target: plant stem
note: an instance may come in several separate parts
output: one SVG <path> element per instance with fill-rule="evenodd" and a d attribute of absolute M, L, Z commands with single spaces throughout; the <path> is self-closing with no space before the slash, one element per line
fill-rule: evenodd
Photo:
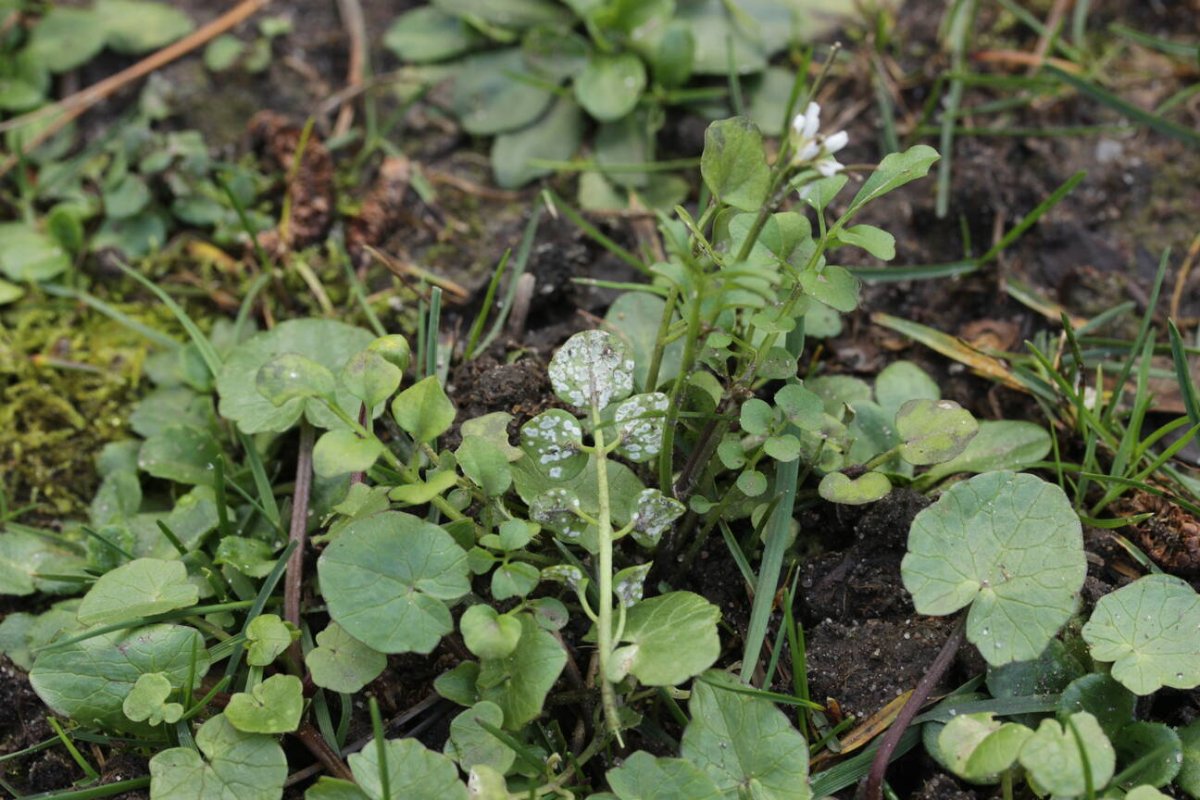
<path fill-rule="evenodd" d="M 905 731 L 951 664 L 964 639 L 966 622 L 965 613 L 959 619 L 950 635 L 883 738 L 874 758 L 866 781 L 864 794 L 867 800 L 881 800 L 883 780 L 891 757 Z"/>
<path fill-rule="evenodd" d="M 293 501 L 292 515 L 289 530 L 289 541 L 297 543 L 287 562 L 284 598 L 284 619 L 300 628 L 300 605 L 303 576 L 304 557 L 312 476 L 312 455 L 314 444 L 314 430 L 310 423 L 302 419 Z M 290 649 L 295 663 L 302 664 L 303 660 L 298 642 L 293 642 Z"/>
<path fill-rule="evenodd" d="M 597 632 L 599 671 L 602 705 L 607 727 L 621 745 L 620 726 L 614 689 L 608 677 L 608 667 L 614 644 L 613 633 L 612 579 L 613 575 L 613 538 L 607 470 L 607 453 L 599 408 L 593 403 L 591 409 L 594 444 L 597 461 L 597 484 L 598 504 L 597 523 L 598 533 L 597 538 L 598 554 L 597 581 L 598 585 Z"/>

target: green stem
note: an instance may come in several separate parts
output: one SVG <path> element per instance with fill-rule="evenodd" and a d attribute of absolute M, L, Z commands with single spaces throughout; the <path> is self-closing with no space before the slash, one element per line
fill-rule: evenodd
<path fill-rule="evenodd" d="M 663 491 L 670 491 L 674 469 L 673 459 L 675 429 L 677 425 L 684 386 L 695 359 L 700 331 L 700 314 L 702 297 L 698 289 L 691 299 L 688 317 L 688 326 L 679 371 L 672 386 L 664 424 L 662 447 L 659 464 L 659 484 Z"/>
<path fill-rule="evenodd" d="M 591 410 L 594 444 L 597 461 L 597 483 L 598 505 L 597 521 L 598 569 L 597 579 L 598 585 L 597 631 L 599 674 L 603 710 L 608 730 L 617 738 L 618 743 L 623 745 L 614 689 L 608 677 L 610 657 L 614 648 L 613 633 L 613 535 L 607 471 L 607 452 L 599 408 L 593 403 Z"/>

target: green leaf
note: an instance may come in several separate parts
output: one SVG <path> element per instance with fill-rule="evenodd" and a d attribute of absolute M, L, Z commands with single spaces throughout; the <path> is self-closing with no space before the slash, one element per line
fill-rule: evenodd
<path fill-rule="evenodd" d="M 948 615 L 970 604 L 966 635 L 991 665 L 1036 658 L 1073 612 L 1086 572 L 1080 521 L 1062 490 L 1032 475 L 993 471 L 951 486 L 934 505 L 917 514 L 909 533 L 908 552 L 901 564 L 902 578 L 919 614 Z"/>
<path fill-rule="evenodd" d="M 1193 798 L 1200 798 L 1200 720 L 1196 720 L 1178 731 L 1181 741 L 1183 755 L 1180 772 L 1177 777 L 1177 786 Z"/>
<path fill-rule="evenodd" d="M 167 561 L 151 558 L 139 558 L 101 576 L 84 597 L 79 607 L 78 618 L 85 625 L 118 623 L 188 607 L 199 601 L 197 585 L 189 582 L 185 565 L 179 560 Z"/>
<path fill-rule="evenodd" d="M 438 527 L 404 512 L 386 512 L 352 521 L 326 549 L 317 562 L 321 585 L 332 618 L 356 639 L 383 653 L 416 652 L 429 653 L 453 626 L 450 612 L 443 601 L 459 599 L 470 590 L 466 554 L 448 533 Z"/>
<path fill-rule="evenodd" d="M 585 68 L 591 47 L 587 39 L 575 32 L 560 27 L 540 26 L 528 30 L 520 42 L 525 61 L 538 72 L 558 82 L 576 77 Z"/>
<path fill-rule="evenodd" d="M 688 24 L 675 20 L 667 25 L 654 51 L 652 63 L 656 83 L 666 88 L 676 88 L 684 85 L 691 76 L 695 57 L 695 38 Z"/>
<path fill-rule="evenodd" d="M 827 501 L 846 505 L 861 505 L 875 502 L 890 493 L 892 486 L 887 476 L 880 472 L 869 471 L 853 479 L 841 472 L 832 472 L 825 475 L 820 482 L 818 488 L 819 495 Z"/>
<path fill-rule="evenodd" d="M 808 800 L 812 797 L 807 778 L 809 752 L 804 738 L 789 722 L 783 713 L 768 700 L 739 693 L 721 687 L 741 688 L 735 678 L 719 671 L 708 671 L 702 680 L 694 683 L 689 708 L 691 719 L 684 732 L 681 747 L 682 758 L 701 768 L 715 783 L 724 799 L 735 800 L 745 794 L 760 800 Z"/>
<path fill-rule="evenodd" d="M 635 386 L 644 391 L 652 391 L 657 388 L 645 385 L 655 342 L 665 307 L 665 302 L 662 298 L 643 292 L 628 292 L 619 296 L 608 309 L 605 319 L 611 330 L 629 346 L 635 358 Z M 658 380 L 660 386 L 677 375 L 684 345 L 678 340 L 667 344 L 661 358 Z"/>
<path fill-rule="evenodd" d="M 332 398 L 335 390 L 335 378 L 329 369 L 313 360 L 297 353 L 285 353 L 268 360 L 258 371 L 255 378 L 257 391 L 277 408 L 291 401 L 312 398 Z"/>
<path fill-rule="evenodd" d="M 522 562 L 514 561 L 500 566 L 492 573 L 491 582 L 491 590 L 493 599 L 499 601 L 509 599 L 513 597 L 524 597 L 534 590 L 540 581 L 540 572 L 536 566 Z"/>
<path fill-rule="evenodd" d="M 949 721 L 938 736 L 938 747 L 947 764 L 956 775 L 973 783 L 993 783 L 1001 772 L 1010 769 L 1017 759 L 1023 745 L 1034 733 L 1030 728 L 1014 723 L 999 723 L 991 712 L 959 715 Z"/>
<path fill-rule="evenodd" d="M 138 467 L 152 476 L 185 484 L 212 486 L 215 474 L 214 464 L 221 456 L 221 448 L 210 432 L 187 424 L 171 425 L 150 436 L 143 444 L 138 456 Z"/>
<path fill-rule="evenodd" d="M 470 607 L 463 614 L 460 620 L 460 627 L 465 645 L 471 653 L 482 659 L 502 659 L 508 657 L 518 645 L 522 631 L 521 622 L 510 614 L 501 615 L 488 605 L 478 604 Z"/>
<path fill-rule="evenodd" d="M 166 701 L 173 689 L 169 678 L 161 672 L 141 674 L 122 704 L 124 714 L 133 722 L 146 722 L 153 727 L 163 723 L 173 724 L 181 718 L 184 710 L 181 704 Z"/>
<path fill-rule="evenodd" d="M 108 46 L 116 52 L 135 55 L 159 48 L 189 33 L 194 28 L 191 20 L 183 12 L 164 3 L 139 0 L 96 0 L 95 11 L 105 35 Z"/>
<path fill-rule="evenodd" d="M 519 48 L 514 47 L 471 55 L 460 63 L 455 82 L 452 105 L 464 130 L 473 135 L 493 135 L 522 128 L 536 121 L 554 100 L 554 95 L 545 89 L 521 79 L 529 74 Z"/>
<path fill-rule="evenodd" d="M 215 38 L 206 46 L 203 57 L 205 65 L 211 72 L 222 72 L 232 68 L 245 51 L 246 47 L 245 43 L 233 35 L 224 34 Z"/>
<path fill-rule="evenodd" d="M 769 434 L 775 422 L 774 413 L 770 405 L 759 398 L 752 397 L 743 402 L 739 414 L 739 425 L 744 432 L 755 436 L 765 436 Z"/>
<path fill-rule="evenodd" d="M 1078 711 L 1086 711 L 1094 716 L 1106 734 L 1111 738 L 1123 727 L 1134 720 L 1135 696 L 1109 675 L 1102 673 L 1090 673 L 1074 679 L 1062 692 L 1056 712 L 1060 720 Z"/>
<path fill-rule="evenodd" d="M 521 427 L 520 438 L 522 450 L 537 464 L 540 471 L 553 480 L 567 479 L 575 476 L 587 466 L 588 456 L 582 449 L 583 432 L 578 420 L 570 413 L 561 409 L 550 409 L 532 418 Z"/>
<path fill-rule="evenodd" d="M 345 365 L 340 374 L 341 384 L 353 395 L 362 401 L 368 408 L 373 409 L 390 397 L 399 387 L 403 376 L 402 369 L 391 362 L 376 350 L 372 347 L 355 354 Z"/>
<path fill-rule="evenodd" d="M 625 759 L 621 766 L 607 772 L 609 786 L 620 800 L 720 800 L 723 796 L 711 778 L 697 766 L 684 759 L 655 757 L 643 751 L 639 751 Z"/>
<path fill-rule="evenodd" d="M 116 185 L 104 190 L 103 195 L 104 211 L 107 216 L 114 219 L 123 219 L 132 217 L 144 210 L 149 205 L 151 198 L 150 192 L 143 178 L 135 174 L 127 173 Z"/>
<path fill-rule="evenodd" d="M 194 658 L 194 680 L 197 687 L 208 670 L 210 658 L 201 636 L 195 629 L 181 626 L 160 624 L 135 629 L 102 634 L 42 652 L 38 657 L 30 674 L 31 684 L 43 701 L 55 712 L 85 724 L 118 729 L 129 729 L 130 725 L 123 711 L 123 701 L 142 674 L 163 673 L 174 688 L 182 687 L 191 672 Z"/>
<path fill-rule="evenodd" d="M 313 450 L 313 468 L 317 475 L 328 478 L 355 472 L 364 472 L 372 467 L 384 450 L 384 445 L 377 437 L 363 438 L 357 432 L 347 429 L 338 429 L 325 432 L 317 441 Z"/>
<path fill-rule="evenodd" d="M 238 692 L 231 696 L 225 711 L 226 718 L 238 730 L 248 733 L 279 734 L 293 731 L 298 728 L 304 703 L 301 679 L 293 675 L 277 674 L 252 687 L 251 692 Z"/>
<path fill-rule="evenodd" d="M 77 551 L 67 547 L 49 536 L 39 536 L 31 529 L 0 531 L 0 595 L 26 596 L 38 591 L 74 592 L 78 590 L 77 583 L 65 586 L 37 577 L 39 573 L 71 574 L 81 571 L 86 562 Z"/>
<path fill-rule="evenodd" d="M 392 403 L 392 413 L 398 424 L 417 441 L 423 443 L 431 442 L 450 428 L 454 421 L 456 411 L 436 376 L 431 375 L 400 393 Z"/>
<path fill-rule="evenodd" d="M 642 546 L 651 549 L 656 547 L 662 536 L 676 520 L 686 512 L 685 506 L 677 500 L 667 496 L 657 489 L 645 489 L 638 495 L 633 513 L 631 536 Z"/>
<path fill-rule="evenodd" d="M 478 701 L 478 692 L 476 686 L 480 670 L 479 663 L 472 661 L 464 661 L 438 676 L 434 682 L 435 691 L 441 696 L 462 706 L 469 707 Z"/>
<path fill-rule="evenodd" d="M 633 395 L 617 405 L 614 412 L 616 434 L 620 441 L 616 453 L 636 463 L 643 463 L 657 457 L 661 450 L 663 437 L 664 419 L 669 403 L 667 395 L 660 392 Z"/>
<path fill-rule="evenodd" d="M 799 283 L 805 293 L 827 306 L 844 313 L 849 313 L 857 308 L 859 300 L 859 281 L 846 269 L 839 266 L 829 265 L 820 270 L 813 268 L 800 272 Z"/>
<path fill-rule="evenodd" d="M 20 282 L 48 280 L 65 272 L 72 265 L 69 255 L 56 241 L 23 223 L 12 222 L 0 224 L 0 271 L 13 281 Z"/>
<path fill-rule="evenodd" d="M 1164 685 L 1187 690 L 1200 684 L 1200 596 L 1182 579 L 1166 574 L 1147 575 L 1100 599 L 1082 633 L 1095 660 L 1112 663 L 1111 675 L 1137 695 L 1151 695 Z"/>
<path fill-rule="evenodd" d="M 27 50 L 30 56 L 53 72 L 60 73 L 74 69 L 88 62 L 102 50 L 105 44 L 105 33 L 93 10 L 67 7 L 53 7 L 40 19 L 31 32 Z"/>
<path fill-rule="evenodd" d="M 901 440 L 900 455 L 905 461 L 918 466 L 944 462 L 961 454 L 978 431 L 978 423 L 971 414 L 954 401 L 946 400 L 913 399 L 904 403 L 895 414 L 896 431 Z"/>
<path fill-rule="evenodd" d="M 316 647 L 305 656 L 305 662 L 317 686 L 341 693 L 352 694 L 359 691 L 381 674 L 388 664 L 385 655 L 371 648 L 354 638 L 335 622 L 331 622 L 326 628 L 316 635 Z"/>
<path fill-rule="evenodd" d="M 938 152 L 926 145 L 916 145 L 902 153 L 892 153 L 886 156 L 855 196 L 844 216 L 850 217 L 868 203 L 889 192 L 914 180 L 924 177 L 930 168 L 939 158 Z"/>
<path fill-rule="evenodd" d="M 915 399 L 939 400 L 941 396 L 939 388 L 934 380 L 920 367 L 911 361 L 896 361 L 884 368 L 875 379 L 874 392 L 877 404 L 884 410 L 888 417 L 894 419 L 896 413 L 905 402 Z"/>
<path fill-rule="evenodd" d="M 325 776 L 321 776 L 316 783 L 307 789 L 304 795 L 305 800 L 372 800 L 354 782 Z"/>
<path fill-rule="evenodd" d="M 234 421 L 244 433 L 281 432 L 290 429 L 303 415 L 316 427 L 327 429 L 344 427 L 344 423 L 319 401 L 301 397 L 294 398 L 277 407 L 259 393 L 256 382 L 259 370 L 276 356 L 287 353 L 300 353 L 331 372 L 339 369 L 356 353 L 371 344 L 374 337 L 365 330 L 331 320 L 302 319 L 282 322 L 270 331 L 257 334 L 235 347 L 226 358 L 215 384 L 220 398 L 219 410 L 222 417 Z M 360 401 L 343 388 L 336 392 L 337 404 L 349 418 L 357 418 Z"/>
<path fill-rule="evenodd" d="M 477 683 L 480 698 L 496 703 L 503 711 L 505 730 L 518 730 L 540 714 L 546 697 L 564 668 L 567 656 L 562 646 L 554 636 L 540 628 L 529 614 L 520 614 L 521 634 L 517 647 L 506 658 L 481 660 Z"/>
<path fill-rule="evenodd" d="M 383 766 L 378 759 L 380 749 L 376 740 L 372 739 L 357 753 L 350 755 L 347 761 L 360 788 L 372 800 L 468 800 L 467 790 L 460 780 L 454 763 L 449 757 L 429 750 L 414 738 L 387 740 L 384 744 L 384 756 L 390 792 L 385 796 L 380 779 Z"/>
<path fill-rule="evenodd" d="M 634 365 L 632 354 L 623 341 L 605 331 L 589 330 L 574 334 L 552 357 L 548 370 L 555 394 L 568 403 L 583 408 L 591 406 L 601 409 L 628 396 L 632 390 Z"/>
<path fill-rule="evenodd" d="M 1093 716 L 1085 712 L 1078 712 L 1069 717 L 1065 726 L 1054 720 L 1044 719 L 1021 751 L 1019 759 L 1022 766 L 1028 771 L 1031 782 L 1042 793 L 1047 792 L 1064 797 L 1078 797 L 1085 794 L 1087 786 L 1104 787 L 1113 775 L 1115 764 L 1115 751 Z M 1090 782 L 1086 779 L 1089 772 L 1091 778 Z"/>
<path fill-rule="evenodd" d="M 399 334 L 388 334 L 374 339 L 368 346 L 368 351 L 378 354 L 391 364 L 399 369 L 402 373 L 408 368 L 411 356 L 411 348 L 406 338 Z"/>
<path fill-rule="evenodd" d="M 494 728 L 501 728 L 503 724 L 503 713 L 499 706 L 489 701 L 481 701 L 457 715 L 450 723 L 450 732 L 444 753 L 456 760 L 462 770 L 468 771 L 481 764 L 491 767 L 502 774 L 508 771 L 515 761 L 516 753 L 506 744 L 479 724 L 483 722 Z"/>
<path fill-rule="evenodd" d="M 701 160 L 701 172 L 705 182 L 714 195 L 727 204 L 744 211 L 757 212 L 766 201 L 770 186 L 770 170 L 767 164 L 761 133 L 753 123 L 742 116 L 710 123 L 705 135 L 705 144 Z"/>
<path fill-rule="evenodd" d="M 501 28 L 512 29 L 523 29 L 539 25 L 567 25 L 573 22 L 571 13 L 559 4 L 550 0 L 434 0 L 433 5 L 445 12 Z"/>
<path fill-rule="evenodd" d="M 839 244 L 860 247 L 876 258 L 886 261 L 890 261 L 895 258 L 895 237 L 886 231 L 871 225 L 861 224 L 845 228 L 838 232 L 836 238 Z"/>
<path fill-rule="evenodd" d="M 269 574 L 278 560 L 274 557 L 272 547 L 262 540 L 233 536 L 226 536 L 221 538 L 217 548 L 214 560 L 216 564 L 227 564 L 247 576 L 261 578 Z"/>
<path fill-rule="evenodd" d="M 632 673 L 642 684 L 652 686 L 671 686 L 678 685 L 709 668 L 721 653 L 717 627 L 721 611 L 702 597 L 691 592 L 677 591 L 638 602 L 629 609 L 619 645 L 613 652 L 609 678 L 616 683 Z"/>
<path fill-rule="evenodd" d="M 511 487 L 512 475 L 505 452 L 488 439 L 478 436 L 465 436 L 455 454 L 458 463 L 464 474 L 490 497 L 500 497 Z"/>
<path fill-rule="evenodd" d="M 979 422 L 979 430 L 959 455 L 949 461 L 932 466 L 922 477 L 926 482 L 935 483 L 948 476 L 959 473 L 977 473 L 992 470 L 1020 470 L 1043 459 L 1051 450 L 1051 438 L 1043 427 L 1032 422 L 1007 420 L 997 421 L 986 420 Z"/>
<path fill-rule="evenodd" d="M 24 296 L 25 292 L 21 287 L 7 281 L 0 279 L 0 305 L 4 305 L 12 303 Z"/>
<path fill-rule="evenodd" d="M 763 494 L 767 488 L 767 478 L 763 473 L 757 470 L 747 470 L 739 474 L 735 482 L 737 487 L 742 493 L 748 497 L 757 497 Z"/>
<path fill-rule="evenodd" d="M 411 505 L 423 505 L 430 502 L 435 497 L 441 495 L 457 484 L 457 473 L 450 469 L 427 472 L 425 482 L 421 482 L 397 486 L 388 493 L 389 498 L 400 503 Z"/>
<path fill-rule="evenodd" d="M 647 78 L 645 66 L 640 58 L 632 52 L 610 53 L 595 52 L 590 57 L 586 66 L 574 83 L 574 94 L 577 101 L 593 118 L 603 122 L 613 121 L 622 118 L 633 110 L 646 86 Z"/>
<path fill-rule="evenodd" d="M 402 60 L 414 63 L 426 63 L 440 61 L 468 53 L 487 40 L 461 19 L 434 7 L 422 7 L 398 15 L 384 35 L 383 44 Z"/>
<path fill-rule="evenodd" d="M 150 760 L 151 786 L 151 796 L 178 800 L 228 800 L 235 797 L 239 800 L 276 800 L 281 796 L 288 769 L 284 751 L 273 737 L 239 732 L 222 713 L 206 721 L 195 734 L 195 743 L 199 750 L 188 747 L 179 747 L 161 751 Z"/>
<path fill-rule="evenodd" d="M 815 392 L 799 384 L 789 384 L 779 389 L 774 396 L 775 403 L 789 423 L 803 430 L 818 430 L 823 424 L 823 407 L 821 399 Z"/>
<path fill-rule="evenodd" d="M 1130 788 L 1140 785 L 1163 787 L 1170 783 L 1180 771 L 1183 755 L 1181 738 L 1172 728 L 1162 722 L 1135 721 L 1122 728 L 1112 740 L 1117 756 L 1118 763 L 1122 765 L 1122 778 L 1118 785 L 1124 788 Z"/>
<path fill-rule="evenodd" d="M 503 188 L 516 189 L 537 178 L 554 173 L 553 168 L 531 164 L 531 160 L 566 161 L 575 155 L 583 136 L 584 120 L 578 104 L 566 98 L 557 98 L 540 118 L 519 129 L 499 134 L 493 141 L 490 158 L 497 184 Z"/>
<path fill-rule="evenodd" d="M 277 657 L 284 653 L 299 636 L 299 631 L 284 621 L 277 614 L 261 614 L 252 620 L 246 629 L 246 638 L 248 643 L 246 661 L 253 666 L 266 666 L 274 662 Z"/>

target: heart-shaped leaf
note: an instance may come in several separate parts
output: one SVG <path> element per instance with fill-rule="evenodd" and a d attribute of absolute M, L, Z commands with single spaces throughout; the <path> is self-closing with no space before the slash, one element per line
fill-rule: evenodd
<path fill-rule="evenodd" d="M 277 674 L 254 686 L 250 692 L 238 692 L 231 696 L 225 711 L 226 718 L 238 730 L 249 733 L 278 734 L 294 731 L 298 728 L 304 701 L 301 679 L 293 675 Z"/>
<path fill-rule="evenodd" d="M 814 268 L 800 273 L 799 282 L 805 293 L 822 303 L 838 311 L 849 313 L 857 308 L 859 300 L 859 281 L 846 269 L 840 266 L 830 265 L 819 270 Z"/>
<path fill-rule="evenodd" d="M 428 653 L 453 626 L 451 614 L 443 601 L 459 599 L 470 590 L 466 554 L 443 529 L 403 512 L 385 512 L 351 521 L 325 550 L 318 562 L 318 574 L 330 614 L 352 637 L 383 653 L 415 652 Z"/>
<path fill-rule="evenodd" d="M 954 401 L 946 400 L 914 399 L 904 403 L 896 413 L 896 431 L 902 441 L 899 455 L 911 464 L 919 466 L 945 462 L 962 453 L 978 431 L 978 423 L 971 414 Z"/>
<path fill-rule="evenodd" d="M 875 502 L 890 493 L 892 486 L 887 476 L 879 472 L 869 471 L 854 479 L 840 472 L 832 472 L 825 475 L 819 483 L 818 492 L 821 497 L 830 502 L 849 505 L 860 505 Z"/>
<path fill-rule="evenodd" d="M 765 202 L 770 188 L 770 173 L 760 130 L 750 121 L 742 116 L 711 123 L 705 133 L 705 143 L 701 159 L 701 172 L 705 182 L 714 195 L 727 204 L 744 211 L 757 212 Z"/>
<path fill-rule="evenodd" d="M 153 727 L 165 722 L 171 725 L 181 718 L 184 710 L 182 704 L 166 701 L 173 689 L 169 678 L 161 672 L 141 674 L 123 702 L 123 711 L 130 720 L 137 722 L 146 722 Z"/>
<path fill-rule="evenodd" d="M 81 623 L 88 625 L 123 622 L 194 605 L 200 599 L 196 584 L 189 582 L 185 565 L 182 561 L 141 558 L 116 568 L 100 577 L 84 597 L 80 605 L 78 615 Z"/>
<path fill-rule="evenodd" d="M 638 751 L 623 761 L 621 766 L 607 772 L 609 786 L 620 800 L 718 800 L 724 797 L 709 776 L 697 766 L 684 759 L 655 757 L 643 751 Z"/>
<path fill-rule="evenodd" d="M 648 562 L 619 570 L 613 577 L 613 592 L 620 605 L 628 608 L 633 606 L 643 599 L 645 582 L 654 562 Z"/>
<path fill-rule="evenodd" d="M 677 685 L 702 672 L 714 663 L 720 652 L 717 624 L 721 611 L 702 597 L 690 592 L 676 591 L 639 602 L 629 609 L 620 641 L 612 656 L 610 680 L 619 681 L 627 674 L 632 674 L 643 684 L 653 686 L 668 686 Z"/>
<path fill-rule="evenodd" d="M 660 392 L 653 392 L 633 396 L 617 405 L 614 412 L 616 432 L 620 442 L 615 452 L 634 462 L 642 463 L 657 457 L 662 446 L 664 419 L 669 402 L 668 396 Z"/>
<path fill-rule="evenodd" d="M 246 627 L 247 653 L 247 663 L 254 666 L 266 666 L 270 664 L 290 646 L 299 636 L 299 631 L 275 614 L 260 614 Z"/>
<path fill-rule="evenodd" d="M 985 473 L 952 486 L 936 503 L 918 514 L 909 530 L 908 551 L 901 564 L 902 578 L 919 614 L 945 615 L 971 604 L 967 625 L 967 636 L 991 665 L 1035 659 L 1072 614 L 1086 574 L 1080 522 L 1063 490 L 1034 476 L 1001 471 Z"/>
<path fill-rule="evenodd" d="M 501 659 L 507 657 L 518 645 L 521 635 L 521 624 L 516 618 L 508 614 L 500 615 L 490 605 L 478 604 L 467 609 L 460 620 L 460 627 L 465 645 L 475 655 L 481 658 Z"/>
<path fill-rule="evenodd" d="M 668 497 L 656 489 L 646 489 L 639 494 L 634 508 L 632 524 L 632 536 L 642 547 L 654 548 L 673 522 L 686 512 L 685 506 L 676 499 Z"/>
<path fill-rule="evenodd" d="M 563 400 L 576 406 L 586 408 L 590 406 L 601 409 L 628 396 L 633 388 L 634 361 L 628 346 L 615 336 L 604 331 L 590 330 L 575 334 L 555 353 L 548 368 L 549 376 L 555 393 Z"/>
<path fill-rule="evenodd" d="M 195 742 L 200 751 L 189 747 L 178 747 L 162 751 L 152 758 L 149 765 L 151 774 L 151 796 L 175 800 L 226 800 L 235 796 L 239 800 L 276 800 L 281 796 L 283 784 L 287 776 L 287 761 L 281 746 L 273 737 L 247 733 L 237 730 L 222 713 L 206 721 L 195 734 Z"/>
<path fill-rule="evenodd" d="M 530 519 L 543 525 L 568 540 L 576 540 L 582 536 L 587 524 L 578 514 L 581 505 L 578 497 L 568 489 L 551 489 L 536 497 L 529 507 Z"/>
<path fill-rule="evenodd" d="M 1181 689 L 1192 689 L 1200 683 L 1200 596 L 1182 579 L 1164 574 L 1143 576 L 1130 584 L 1101 598 L 1081 632 L 1095 660 L 1112 663 L 1111 675 L 1136 695 L 1150 695 L 1165 685 Z"/>
<path fill-rule="evenodd" d="M 359 691 L 382 673 L 387 664 L 387 657 L 354 638 L 335 622 L 331 623 L 315 637 L 317 646 L 306 655 L 305 662 L 316 685 L 337 692 L 351 694 Z"/>
<path fill-rule="evenodd" d="M 451 427 L 454 421 L 456 413 L 453 405 L 447 396 L 436 376 L 429 376 L 400 393 L 392 403 L 392 412 L 398 424 L 417 441 L 423 443 L 431 442 Z"/>
<path fill-rule="evenodd" d="M 497 497 L 504 494 L 511 486 L 512 476 L 508 460 L 504 451 L 489 439 L 479 436 L 464 436 L 462 443 L 455 453 L 459 466 L 465 475 L 489 497 Z"/>

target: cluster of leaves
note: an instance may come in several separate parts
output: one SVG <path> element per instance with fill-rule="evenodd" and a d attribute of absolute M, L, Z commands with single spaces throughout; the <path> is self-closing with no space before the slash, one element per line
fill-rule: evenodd
<path fill-rule="evenodd" d="M 669 208 L 681 199 L 687 183 L 658 176 L 652 181 L 646 170 L 656 157 L 655 138 L 669 106 L 689 104 L 710 116 L 727 112 L 725 83 L 703 86 L 703 78 L 747 76 L 746 94 L 754 115 L 774 127 L 780 124 L 792 78 L 786 70 L 767 67 L 769 60 L 801 37 L 814 35 L 828 21 L 803 3 L 792 0 L 758 0 L 731 5 L 718 0 L 655 0 L 648 2 L 609 0 L 439 0 L 400 16 L 386 34 L 385 44 L 407 63 L 450 66 L 431 77 L 454 76 L 453 110 L 466 132 L 494 138 L 490 155 L 496 179 L 502 186 L 515 187 L 554 171 L 553 163 L 572 159 L 584 138 L 587 117 L 599 124 L 592 140 L 592 168 L 581 177 L 580 197 L 586 207 L 616 202 L 612 183 L 638 190 L 650 205 Z"/>

